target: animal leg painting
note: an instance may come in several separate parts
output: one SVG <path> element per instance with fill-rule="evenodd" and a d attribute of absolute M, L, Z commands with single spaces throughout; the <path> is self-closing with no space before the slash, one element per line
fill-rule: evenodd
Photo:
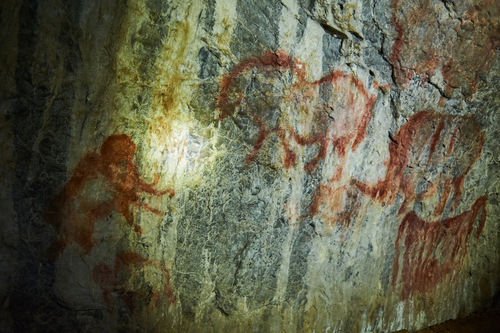
<path fill-rule="evenodd" d="M 479 218 L 479 225 L 476 232 L 476 240 L 481 235 L 486 219 L 486 207 L 487 197 L 483 196 L 476 200 L 471 209 L 454 217 L 436 221 L 426 221 L 418 217 L 414 210 L 407 213 L 400 225 L 395 245 L 395 256 L 393 265 L 392 284 L 395 289 L 400 276 L 402 283 L 400 294 L 401 300 L 407 300 L 413 295 L 417 294 L 432 293 L 438 284 L 450 275 L 454 278 L 458 278 L 462 265 L 468 254 L 468 241 L 474 229 L 475 222 Z M 401 259 L 400 249 L 404 246 L 405 251 Z"/>

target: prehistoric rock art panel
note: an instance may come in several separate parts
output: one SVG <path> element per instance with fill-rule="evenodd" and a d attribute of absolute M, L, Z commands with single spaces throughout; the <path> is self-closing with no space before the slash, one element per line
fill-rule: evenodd
<path fill-rule="evenodd" d="M 319 186 L 311 206 L 309 215 L 322 217 L 331 225 L 340 222 L 349 222 L 353 213 L 352 206 L 356 201 L 357 189 L 350 186 L 350 175 L 343 171 L 347 153 L 355 151 L 366 136 L 366 129 L 372 116 L 372 111 L 377 95 L 370 92 L 358 78 L 338 70 L 332 72 L 315 81 L 308 81 L 303 64 L 280 50 L 274 53 L 268 51 L 258 58 L 248 58 L 239 63 L 234 70 L 226 74 L 221 81 L 217 104 L 220 111 L 219 120 L 230 118 L 242 129 L 249 122 L 258 125 L 257 136 L 248 141 L 254 147 L 246 156 L 246 162 L 252 164 L 265 149 L 266 141 L 274 140 L 281 142 L 282 156 L 281 163 L 286 170 L 301 164 L 306 172 L 314 172 L 321 161 L 325 160 L 329 153 L 333 154 L 337 165 L 328 167 L 335 169 L 328 184 Z M 289 210 L 297 210 L 298 203 L 289 203 Z M 289 212 L 289 216 L 300 218 L 298 212 Z"/>
<path fill-rule="evenodd" d="M 157 182 L 158 176 L 152 184 L 147 184 L 140 175 L 137 167 L 132 160 L 137 148 L 130 136 L 123 134 L 117 134 L 107 138 L 98 151 L 91 151 L 82 158 L 76 167 L 73 175 L 59 194 L 50 204 L 45 214 L 46 221 L 56 229 L 58 238 L 50 247 L 48 253 L 50 257 L 54 258 L 61 254 L 70 243 L 77 243 L 86 254 L 90 253 L 94 244 L 93 239 L 93 227 L 96 222 L 108 216 L 114 211 L 120 212 L 138 235 L 142 234 L 142 230 L 135 222 L 131 208 L 136 209 L 141 208 L 160 216 L 164 213 L 139 199 L 142 193 L 159 196 L 167 194 L 172 198 L 175 194 L 173 188 L 161 191 L 154 188 Z M 100 201 L 84 193 L 84 188 L 90 181 L 100 179 L 108 194 L 108 199 Z"/>
<path fill-rule="evenodd" d="M 441 93 L 449 97 L 454 88 L 462 88 L 462 94 L 467 98 L 471 98 L 476 91 L 479 77 L 487 73 L 491 67 L 495 55 L 495 51 L 500 45 L 500 27 L 499 20 L 500 2 L 493 0 L 483 0 L 477 1 L 467 9 L 467 2 L 460 3 L 444 2 L 429 0 L 421 0 L 416 4 L 407 4 L 403 1 L 393 0 L 393 7 L 392 22 L 398 33 L 392 49 L 392 53 L 390 59 L 394 67 L 394 73 L 398 84 L 403 86 L 416 74 L 423 75 L 428 78 L 432 76 L 436 70 L 441 69 L 445 84 Z"/>
<path fill-rule="evenodd" d="M 401 195 L 404 199 L 399 209 L 399 214 L 404 214 L 416 202 L 420 204 L 420 215 L 427 213 L 428 219 L 422 219 L 413 209 L 406 214 L 400 226 L 395 246 L 396 252 L 393 269 L 393 284 L 395 288 L 400 272 L 400 247 L 404 246 L 405 250 L 401 274 L 403 285 L 400 297 L 405 301 L 413 294 L 431 292 L 443 279 L 454 271 L 459 272 L 463 261 L 467 253 L 468 239 L 473 230 L 478 212 L 482 213 L 476 236 L 481 234 L 486 218 L 486 196 L 479 198 L 468 211 L 453 217 L 441 219 L 449 206 L 449 213 L 453 212 L 459 203 L 464 187 L 464 179 L 481 153 L 484 142 L 483 133 L 473 117 L 443 115 L 426 111 L 422 111 L 413 116 L 391 139 L 389 150 L 390 154 L 385 177 L 374 185 L 356 182 L 356 186 L 366 195 L 384 204 L 394 204 L 397 194 Z"/>
<path fill-rule="evenodd" d="M 117 298 L 121 299 L 126 306 L 130 313 L 135 313 L 140 311 L 143 307 L 148 306 L 157 307 L 160 302 L 170 305 L 176 301 L 170 282 L 170 276 L 168 270 L 157 262 L 144 258 L 138 254 L 133 252 L 123 252 L 116 256 L 113 269 L 102 263 L 95 266 L 93 270 L 93 278 L 96 284 L 100 286 L 106 303 L 110 308 L 117 303 Z M 157 279 L 147 280 L 152 275 Z M 143 273 L 147 270 L 149 274 Z"/>
<path fill-rule="evenodd" d="M 336 332 L 418 331 L 432 322 L 442 322 L 459 313 L 467 314 L 494 301 L 499 291 L 500 259 L 498 231 L 500 227 L 500 142 L 498 85 L 500 80 L 500 0 L 280 1 L 145 1 L 124 5 L 116 1 L 32 1 L 4 1 L 0 7 L 8 71 L 0 70 L 8 86 L 0 107 L 0 121 L 10 130 L 0 136 L 11 148 L 3 153 L 16 164 L 7 180 L 8 231 L 1 234 L 0 255 L 11 260 L 0 262 L 0 332 L 58 331 L 231 332 L 241 331 Z"/>
<path fill-rule="evenodd" d="M 331 227 L 336 224 L 349 226 L 362 208 L 361 197 L 370 198 L 384 206 L 394 204 L 398 195 L 404 198 L 397 214 L 406 214 L 401 224 L 396 244 L 396 256 L 393 269 L 393 283 L 395 287 L 399 276 L 399 246 L 405 246 L 402 274 L 403 286 L 400 297 L 405 300 L 414 292 L 429 292 L 455 269 L 459 270 L 467 253 L 468 240 L 478 214 L 482 212 L 480 225 L 477 231 L 477 237 L 481 233 L 486 216 L 486 197 L 479 198 L 471 209 L 455 217 L 447 218 L 458 206 L 464 188 L 464 179 L 481 153 L 485 138 L 474 117 L 445 115 L 423 110 L 409 119 L 391 139 L 385 177 L 373 185 L 353 179 L 344 169 L 350 152 L 355 151 L 365 137 L 376 95 L 369 92 L 359 79 L 339 71 L 334 71 L 315 81 L 308 81 L 302 64 L 284 52 L 265 52 L 261 57 L 245 59 L 222 78 L 217 103 L 220 112 L 219 120 L 230 118 L 243 131 L 253 123 L 256 134 L 247 141 L 254 148 L 246 154 L 245 162 L 251 164 L 265 151 L 267 141 L 274 140 L 281 148 L 281 164 L 286 170 L 301 165 L 306 172 L 314 173 L 321 161 L 325 161 L 331 153 L 336 166 L 325 167 L 321 177 L 326 176 L 328 167 L 333 170 L 327 180 L 317 186 L 309 208 L 309 216 L 319 218 Z M 413 210 L 415 202 L 421 204 L 418 213 Z M 433 241 L 421 241 L 420 234 Z M 315 149 L 308 154 L 302 148 Z"/>

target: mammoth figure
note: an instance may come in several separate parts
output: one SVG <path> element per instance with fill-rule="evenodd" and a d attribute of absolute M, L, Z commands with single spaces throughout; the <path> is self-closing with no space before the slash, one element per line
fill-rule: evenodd
<path fill-rule="evenodd" d="M 451 213 L 457 206 L 461 197 L 465 177 L 481 153 L 484 142 L 484 138 L 480 128 L 473 117 L 452 116 L 439 114 L 428 111 L 422 111 L 410 118 L 391 139 L 389 146 L 390 154 L 384 179 L 379 180 L 377 184 L 367 184 L 357 181 L 356 185 L 364 194 L 386 204 L 393 204 L 399 192 L 404 196 L 404 200 L 399 210 L 399 214 L 405 213 L 409 204 L 417 201 L 433 208 L 432 214 L 436 219 L 443 215 L 447 203 L 451 197 Z"/>

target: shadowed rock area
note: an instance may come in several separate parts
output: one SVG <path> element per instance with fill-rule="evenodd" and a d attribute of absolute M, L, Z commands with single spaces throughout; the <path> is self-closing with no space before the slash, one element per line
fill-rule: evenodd
<path fill-rule="evenodd" d="M 0 332 L 226 332 L 412 332 L 500 305 L 500 58 L 500 2 L 492 0 L 338 0 L 184 0 L 7 0 L 0 2 L 0 212 Z"/>

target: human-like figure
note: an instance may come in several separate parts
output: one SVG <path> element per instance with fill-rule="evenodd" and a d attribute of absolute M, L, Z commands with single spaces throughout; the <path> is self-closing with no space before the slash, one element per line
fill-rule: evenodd
<path fill-rule="evenodd" d="M 160 191 L 153 188 L 159 180 L 157 176 L 152 184 L 147 184 L 140 175 L 137 167 L 132 160 L 137 148 L 130 136 L 123 134 L 117 134 L 107 138 L 98 151 L 92 151 L 86 154 L 77 165 L 71 178 L 59 194 L 50 204 L 45 214 L 46 221 L 55 228 L 58 238 L 49 248 L 49 256 L 53 258 L 61 254 L 70 243 L 77 243 L 87 255 L 93 248 L 93 227 L 96 222 L 108 216 L 111 212 L 116 211 L 123 215 L 125 219 L 134 229 L 137 235 L 142 235 L 142 229 L 135 223 L 131 207 L 136 209 L 140 207 L 157 215 L 163 215 L 161 211 L 140 200 L 143 193 L 159 196 L 167 194 L 172 198 L 175 193 L 173 189 Z M 85 186 L 92 180 L 102 179 L 102 182 L 110 193 L 109 199 L 99 201 L 84 193 Z"/>

